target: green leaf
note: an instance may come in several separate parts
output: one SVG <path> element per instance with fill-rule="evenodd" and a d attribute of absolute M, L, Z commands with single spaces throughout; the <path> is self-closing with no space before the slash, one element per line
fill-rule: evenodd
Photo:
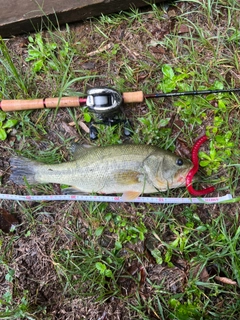
<path fill-rule="evenodd" d="M 200 163 L 199 163 L 201 167 L 205 167 L 209 165 L 210 162 L 207 160 L 205 161 L 200 161 Z"/>
<path fill-rule="evenodd" d="M 57 66 L 51 59 L 50 61 L 49 59 L 48 64 L 53 70 L 57 70 L 58 67 Z"/>
<path fill-rule="evenodd" d="M 151 251 L 152 256 L 155 258 L 157 264 L 162 264 L 163 262 L 162 254 L 161 254 L 160 250 L 159 250 L 156 248 L 152 250 Z"/>
<path fill-rule="evenodd" d="M 205 153 L 201 151 L 199 153 L 199 157 L 202 158 L 209 160 L 211 160 L 210 156 Z"/>
<path fill-rule="evenodd" d="M 225 103 L 221 100 L 219 100 L 218 103 L 218 108 L 222 111 L 226 111 L 226 107 Z"/>
<path fill-rule="evenodd" d="M 4 129 L 0 128 L 0 140 L 5 140 L 7 137 L 6 131 Z"/>
<path fill-rule="evenodd" d="M 7 303 L 11 303 L 12 301 L 12 294 L 8 291 L 4 293 L 2 297 L 3 297 L 3 298 Z"/>
<path fill-rule="evenodd" d="M 0 110 L 0 121 L 4 121 L 6 118 L 6 113 Z"/>
<path fill-rule="evenodd" d="M 105 215 L 105 219 L 108 223 L 112 218 L 112 214 L 111 213 L 108 213 Z"/>
<path fill-rule="evenodd" d="M 85 112 L 83 115 L 84 117 L 84 121 L 88 123 L 91 121 L 91 115 L 89 113 Z"/>
<path fill-rule="evenodd" d="M 162 71 L 164 76 L 170 79 L 173 79 L 174 75 L 174 71 L 173 71 L 172 67 L 166 64 L 165 63 L 162 67 Z"/>
<path fill-rule="evenodd" d="M 181 303 L 180 304 L 179 300 L 173 298 L 169 300 L 169 304 L 171 308 L 175 308 L 179 306 Z"/>
<path fill-rule="evenodd" d="M 103 233 L 104 227 L 104 226 L 102 226 L 98 227 L 95 231 L 95 235 L 97 236 L 99 236 Z"/>
<path fill-rule="evenodd" d="M 39 47 L 40 50 L 43 54 L 44 50 L 44 46 L 43 41 L 41 34 L 37 33 L 39 34 L 36 34 L 35 38 L 35 42 Z"/>
<path fill-rule="evenodd" d="M 228 41 L 238 41 L 240 38 L 240 31 L 236 29 L 234 33 L 229 37 Z"/>
<path fill-rule="evenodd" d="M 31 36 L 29 36 L 28 39 L 29 42 L 33 43 L 34 41 L 33 37 Z"/>
<path fill-rule="evenodd" d="M 216 142 L 221 145 L 224 145 L 225 143 L 225 138 L 224 137 L 220 135 L 216 135 L 215 138 Z"/>
<path fill-rule="evenodd" d="M 40 57 L 42 55 L 40 51 L 39 53 L 39 50 L 34 49 L 30 49 L 29 51 L 28 49 L 28 55 L 29 55 L 26 59 L 27 62 L 28 60 L 29 59 L 36 59 Z"/>
<path fill-rule="evenodd" d="M 106 265 L 100 262 L 97 262 L 95 265 L 96 269 L 100 271 L 101 274 L 104 274 L 106 270 Z"/>
<path fill-rule="evenodd" d="M 115 244 L 115 249 L 118 250 L 122 249 L 122 243 L 120 241 L 116 241 Z"/>
<path fill-rule="evenodd" d="M 212 160 L 213 158 L 213 161 L 216 157 L 217 152 L 216 151 L 215 149 L 211 149 L 210 152 L 210 156 Z"/>
<path fill-rule="evenodd" d="M 111 270 L 109 269 L 108 268 L 105 272 L 105 276 L 111 278 L 113 278 L 113 275 Z"/>
<path fill-rule="evenodd" d="M 207 230 L 207 227 L 203 225 L 199 226 L 195 229 L 196 231 L 203 232 Z"/>
<path fill-rule="evenodd" d="M 222 90 L 224 87 L 223 83 L 219 81 L 215 81 L 214 84 L 214 89 L 217 89 Z"/>
<path fill-rule="evenodd" d="M 166 119 L 161 119 L 159 122 L 159 126 L 162 127 L 166 127 L 164 126 L 168 125 L 169 122 L 171 118 L 164 118 Z"/>
<path fill-rule="evenodd" d="M 57 44 L 55 43 L 50 43 L 49 45 L 49 49 L 53 51 L 57 48 Z"/>
<path fill-rule="evenodd" d="M 172 250 L 169 249 L 166 253 L 165 256 L 164 261 L 166 262 L 170 262 L 172 257 Z"/>
<path fill-rule="evenodd" d="M 14 127 L 18 122 L 18 120 L 14 119 L 8 119 L 7 122 L 6 121 L 2 127 L 3 129 L 10 128 Z"/>
<path fill-rule="evenodd" d="M 161 87 L 163 92 L 166 93 L 168 93 L 172 91 L 176 88 L 176 84 L 175 81 L 171 80 L 167 81 L 165 81 L 163 82 Z"/>
<path fill-rule="evenodd" d="M 183 80 L 186 78 L 190 77 L 189 76 L 188 74 L 181 74 L 174 77 L 175 82 Z"/>
<path fill-rule="evenodd" d="M 43 66 L 43 60 L 39 60 L 35 62 L 34 65 L 33 69 L 35 72 L 39 72 L 41 70 Z"/>
<path fill-rule="evenodd" d="M 139 238 L 142 242 L 143 241 L 145 237 L 144 236 L 144 232 L 140 232 L 139 234 Z"/>

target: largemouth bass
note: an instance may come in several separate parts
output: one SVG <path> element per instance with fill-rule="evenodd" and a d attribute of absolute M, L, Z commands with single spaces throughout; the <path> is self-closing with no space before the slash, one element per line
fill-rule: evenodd
<path fill-rule="evenodd" d="M 185 179 L 187 174 L 192 167 L 192 163 L 182 159 L 168 151 L 159 148 L 155 146 L 145 145 L 115 145 L 103 147 L 93 147 L 87 148 L 82 146 L 78 146 L 75 151 L 73 161 L 57 164 L 44 164 L 21 157 L 14 157 L 10 160 L 12 171 L 10 178 L 14 183 L 21 185 L 26 181 L 30 184 L 45 183 L 56 183 L 68 185 L 74 187 L 65 189 L 64 194 L 79 193 L 89 193 L 112 194 L 121 193 L 126 201 L 132 200 L 142 194 L 148 194 L 184 186 L 186 185 Z"/>

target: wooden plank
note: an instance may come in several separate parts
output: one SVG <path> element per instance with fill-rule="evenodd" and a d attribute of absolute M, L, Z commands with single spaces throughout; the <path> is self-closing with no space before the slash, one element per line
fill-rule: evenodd
<path fill-rule="evenodd" d="M 70 0 L 45 0 L 47 1 L 39 0 L 9 0 L 5 1 L 1 0 L 0 21 L 0 35 L 3 37 L 9 37 L 15 35 L 32 31 L 37 31 L 49 23 L 48 19 L 56 26 L 57 20 L 60 25 L 68 23 L 80 21 L 93 16 L 98 16 L 102 13 L 107 14 L 129 9 L 131 6 L 138 7 L 146 6 L 146 2 L 143 0 Z M 165 0 L 154 0 L 155 3 L 163 2 Z"/>

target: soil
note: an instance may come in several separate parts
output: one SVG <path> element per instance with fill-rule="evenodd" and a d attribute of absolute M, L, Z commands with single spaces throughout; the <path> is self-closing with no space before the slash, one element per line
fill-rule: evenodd
<path fill-rule="evenodd" d="M 169 268 L 168 264 L 157 264 L 152 250 L 165 250 L 160 246 L 157 238 L 152 237 L 151 232 L 155 225 L 154 214 L 159 211 L 157 206 L 136 205 L 138 213 L 152 213 L 145 216 L 144 222 L 149 231 L 144 241 L 126 246 L 122 253 L 126 260 L 118 280 L 118 285 L 121 293 L 126 299 L 115 296 L 105 299 L 103 303 L 98 302 L 96 296 L 81 298 L 74 295 L 70 295 L 64 285 L 62 271 L 58 267 L 54 253 L 69 250 L 75 250 L 76 240 L 72 233 L 74 229 L 80 233 L 82 238 L 88 239 L 89 222 L 86 218 L 87 207 L 83 204 L 63 202 L 53 203 L 23 203 L 7 201 L 2 201 L 1 205 L 5 213 L 5 225 L 9 224 L 7 213 L 12 214 L 19 223 L 13 235 L 5 231 L 4 240 L 1 251 L 9 252 L 9 260 L 4 264 L 0 264 L 0 297 L 9 290 L 17 300 L 25 291 L 32 311 L 42 307 L 42 311 L 37 313 L 36 319 L 76 320 L 81 319 L 96 320 L 139 319 L 133 308 L 139 306 L 136 295 L 140 301 L 154 300 L 156 294 L 154 285 L 162 284 L 164 291 L 170 294 L 177 294 L 183 292 L 191 274 L 199 274 L 200 281 L 208 281 L 209 275 L 205 267 L 198 272 L 201 266 L 197 265 L 189 265 L 180 257 L 173 257 L 173 266 Z M 67 111 L 59 110 L 57 115 L 53 112 L 49 112 L 45 125 L 46 129 L 46 134 L 39 133 L 38 140 L 28 137 L 25 142 L 18 141 L 16 132 L 11 133 L 7 140 L 1 143 L 0 172 L 1 182 L 0 193 L 24 194 L 26 189 L 15 185 L 9 181 L 10 168 L 9 159 L 15 150 L 21 150 L 26 144 L 30 146 L 38 146 L 39 150 L 46 150 L 50 144 L 57 145 L 64 161 L 69 159 L 69 150 L 62 144 L 61 135 L 66 139 L 74 137 L 76 141 L 85 142 L 84 133 L 80 138 L 78 131 L 69 125 L 72 119 Z M 142 49 L 154 39 L 159 42 L 176 27 L 175 16 L 182 10 L 191 10 L 191 4 L 178 4 L 173 8 L 169 7 L 166 15 L 166 19 L 156 25 L 151 22 L 151 14 L 145 16 L 145 25 L 146 33 L 128 33 L 127 20 L 118 27 L 109 31 L 109 45 L 120 44 L 122 49 L 132 62 L 132 68 L 138 68 L 138 58 L 148 63 L 147 57 L 141 55 Z M 77 56 L 74 62 L 78 69 L 93 70 L 99 75 L 105 76 L 107 70 L 119 77 L 124 63 L 119 56 L 107 62 L 92 54 L 102 43 L 102 36 L 92 30 L 92 25 L 90 21 L 70 25 L 71 32 L 75 35 L 75 41 L 86 45 L 88 52 L 82 51 L 82 55 Z M 170 108 L 169 114 L 175 124 L 173 134 L 180 137 L 177 141 L 177 152 L 186 157 L 190 157 L 190 149 L 181 136 L 181 117 L 172 114 L 170 103 L 166 101 L 165 105 Z M 27 38 L 25 35 L 9 40 L 8 47 L 18 58 L 22 56 L 22 62 L 26 57 Z M 127 216 L 137 220 L 136 212 L 130 204 L 107 204 L 105 211 Z M 175 59 L 174 54 L 159 45 L 149 47 L 150 54 L 154 56 L 156 61 L 167 63 Z M 205 224 L 219 214 L 219 206 L 215 205 L 210 209 L 206 206 L 196 207 L 196 213 Z M 142 116 L 148 111 L 145 104 L 135 106 L 130 110 L 125 111 L 127 117 Z M 151 78 L 151 74 L 141 70 L 135 83 L 128 83 L 132 90 L 138 89 L 145 80 Z M 44 92 L 44 96 L 51 96 L 54 89 L 50 85 L 46 85 L 39 79 L 37 84 L 39 92 Z M 181 213 L 185 210 L 185 206 L 179 205 L 173 209 L 173 214 L 180 223 L 186 223 L 186 219 Z M 112 244 L 111 232 L 102 235 L 100 246 L 110 248 Z M 167 243 L 175 238 L 171 230 L 166 229 L 160 237 Z M 161 319 L 152 309 L 142 311 L 147 319 Z M 127 251 L 136 252 L 143 258 L 141 264 L 138 260 L 128 259 Z M 234 214 L 239 208 L 239 204 L 234 204 L 229 207 L 229 222 Z M 9 267 L 14 271 L 14 283 L 6 280 L 5 276 L 9 271 Z M 94 86 L 106 85 L 106 77 L 94 80 Z M 179 34 L 188 32 L 188 27 L 184 25 L 179 25 Z M 40 114 L 37 110 L 31 117 L 33 123 L 38 120 Z M 59 193 L 59 185 L 53 185 L 51 192 Z M 71 212 L 71 223 L 74 227 L 70 225 L 68 212 Z M 79 90 L 76 85 L 74 89 Z M 157 309 L 157 298 L 155 302 Z M 24 72 L 24 62 L 22 66 Z"/>

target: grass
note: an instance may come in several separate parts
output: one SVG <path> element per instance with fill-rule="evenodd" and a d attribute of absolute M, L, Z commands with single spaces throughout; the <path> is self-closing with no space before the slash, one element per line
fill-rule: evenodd
<path fill-rule="evenodd" d="M 197 137 L 206 132 L 211 141 L 200 151 L 201 177 L 203 181 L 217 186 L 217 194 L 231 193 L 235 198 L 231 203 L 219 205 L 168 205 L 55 202 L 23 203 L 5 201 L 0 204 L 19 219 L 20 223 L 8 234 L 0 233 L 0 266 L 2 274 L 0 281 L 0 319 L 94 319 L 109 318 L 134 319 L 225 319 L 238 320 L 240 315 L 239 212 L 239 98 L 237 94 L 224 93 L 204 96 L 191 96 L 168 99 L 149 100 L 143 103 L 124 107 L 124 116 L 130 119 L 133 130 L 131 138 L 124 137 L 121 125 L 113 127 L 98 126 L 99 139 L 90 142 L 89 135 L 78 126 L 79 120 L 95 119 L 86 109 L 64 109 L 15 112 L 6 114 L 1 124 L 6 134 L 0 145 L 4 152 L 2 156 L 6 161 L 14 153 L 47 163 L 61 162 L 70 159 L 69 148 L 72 142 L 78 141 L 97 146 L 130 142 L 153 144 L 188 157 L 193 144 Z M 77 26 L 68 26 L 63 30 L 51 28 L 46 32 L 38 31 L 18 48 L 13 40 L 0 41 L 1 99 L 18 99 L 41 98 L 49 96 L 83 95 L 87 88 L 106 85 L 115 88 L 121 92 L 139 90 L 150 93 L 162 90 L 166 92 L 239 87 L 239 40 L 240 8 L 237 1 L 223 0 L 177 2 L 174 6 L 160 6 L 152 5 L 144 11 L 135 9 L 90 20 Z M 59 194 L 59 186 L 49 185 L 19 188 L 8 183 L 4 172 L 1 183 L 1 193 Z M 185 188 L 168 191 L 167 196 L 176 197 L 186 196 Z M 15 126 L 4 127 L 8 120 Z"/>

